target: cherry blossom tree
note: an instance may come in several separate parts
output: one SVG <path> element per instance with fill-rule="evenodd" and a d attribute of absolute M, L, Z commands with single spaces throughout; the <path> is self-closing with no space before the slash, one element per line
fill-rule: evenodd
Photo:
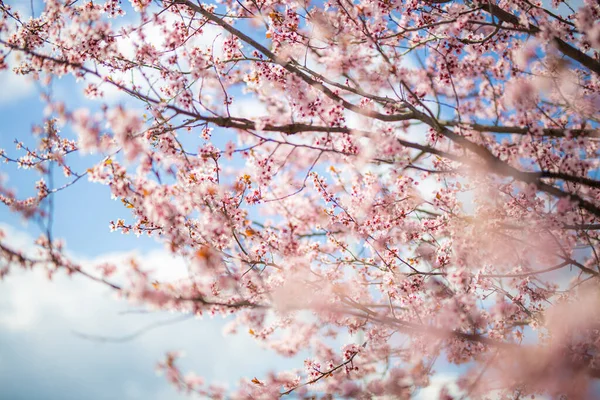
<path fill-rule="evenodd" d="M 297 369 L 244 379 L 230 391 L 178 368 L 177 353 L 170 353 L 158 366 L 177 388 L 211 398 L 267 399 L 296 396 L 409 398 L 430 384 L 441 363 L 462 365 L 458 396 L 516 398 L 534 394 L 588 398 L 600 373 L 600 187 L 599 172 L 600 64 L 600 2 L 589 0 L 570 5 L 568 1 L 506 0 L 225 0 L 210 5 L 190 0 L 129 0 L 133 9 L 117 0 L 47 0 L 32 18 L 0 0 L 0 67 L 37 80 L 47 106 L 43 124 L 32 129 L 37 147 L 21 144 L 0 153 L 4 161 L 40 172 L 36 197 L 18 198 L 7 182 L 0 185 L 0 199 L 10 210 L 43 223 L 37 254 L 28 254 L 1 241 L 1 278 L 16 268 L 41 269 L 53 274 L 81 275 L 111 288 L 119 296 L 156 310 L 229 316 L 231 333 L 249 334 L 276 353 L 294 358 L 301 351 L 311 355 Z M 74 260 L 51 230 L 53 194 L 68 189 L 82 179 L 108 186 L 129 214 L 109 222 L 113 231 L 154 237 L 190 267 L 186 277 L 160 282 L 138 261 L 85 268 Z M 48 89 L 62 76 L 75 76 L 80 88 L 98 107 L 69 108 Z M 73 153 L 89 155 L 89 169 L 77 170 L 71 162 Z M 449 399 L 458 394 L 442 387 L 439 397 Z M 354 342 L 341 342 L 348 332 Z M 119 93 L 117 102 L 106 93 Z"/>

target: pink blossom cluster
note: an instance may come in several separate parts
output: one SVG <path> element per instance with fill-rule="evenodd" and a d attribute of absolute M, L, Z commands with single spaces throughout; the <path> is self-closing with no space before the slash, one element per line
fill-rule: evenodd
<path fill-rule="evenodd" d="M 0 280 L 16 267 L 79 275 L 108 286 L 123 298 L 150 308 L 197 315 L 222 315 L 228 318 L 227 333 L 246 335 L 277 354 L 299 360 L 297 368 L 243 378 L 235 389 L 223 388 L 178 368 L 178 352 L 169 353 L 157 367 L 178 390 L 216 399 L 269 399 L 291 396 L 335 398 L 411 398 L 432 385 L 444 364 L 464 365 L 454 385 L 439 389 L 439 398 L 520 398 L 527 396 L 590 398 L 600 371 L 600 321 L 596 306 L 600 290 L 600 162 L 600 4 L 591 0 L 571 4 L 567 1 L 337 0 L 318 2 L 290 0 L 198 2 L 190 0 L 131 0 L 127 20 L 123 4 L 117 0 L 81 1 L 45 0 L 44 8 L 30 18 L 0 0 L 0 69 L 31 77 L 45 89 L 64 75 L 74 76 L 82 93 L 100 106 L 70 109 L 48 90 L 41 98 L 48 106 L 26 141 L 16 141 L 14 149 L 0 150 L 0 159 L 41 175 L 31 182 L 35 195 L 21 199 L 6 180 L 0 178 L 0 201 L 12 211 L 47 223 L 34 255 L 10 247 L 0 235 Z M 135 260 L 85 268 L 71 259 L 51 230 L 53 196 L 83 179 L 105 186 L 128 214 L 106 221 L 111 231 L 150 236 L 187 264 L 189 275 L 168 281 Z M 85 171 L 73 167 L 70 153 L 96 154 Z M 52 179 L 54 167 L 63 172 L 60 185 Z M 114 103 L 110 91 L 129 99 Z"/>

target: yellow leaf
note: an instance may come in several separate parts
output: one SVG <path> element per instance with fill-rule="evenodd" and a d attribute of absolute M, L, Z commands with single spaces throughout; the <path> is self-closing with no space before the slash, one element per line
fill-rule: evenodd
<path fill-rule="evenodd" d="M 269 32 L 266 33 L 266 38 L 271 38 L 272 36 L 273 35 Z"/>
<path fill-rule="evenodd" d="M 253 329 L 249 329 L 249 331 L 248 331 L 250 335 L 255 335 L 255 331 L 254 333 Z"/>
<path fill-rule="evenodd" d="M 131 209 L 135 207 L 131 204 L 129 202 L 126 206 L 126 208 Z"/>
<path fill-rule="evenodd" d="M 152 284 L 153 288 L 157 290 L 159 287 L 159 282 L 157 281 L 156 281 L 152 282 Z"/>
<path fill-rule="evenodd" d="M 104 164 L 107 165 L 113 164 L 111 163 L 113 162 L 112 159 L 108 158 L 109 159 L 105 160 Z"/>
<path fill-rule="evenodd" d="M 256 230 L 255 232 L 252 228 L 249 228 L 245 230 L 245 234 L 250 237 L 256 234 Z"/>
<path fill-rule="evenodd" d="M 255 377 L 252 380 L 252 382 L 258 385 L 262 385 L 262 382 L 260 381 Z"/>

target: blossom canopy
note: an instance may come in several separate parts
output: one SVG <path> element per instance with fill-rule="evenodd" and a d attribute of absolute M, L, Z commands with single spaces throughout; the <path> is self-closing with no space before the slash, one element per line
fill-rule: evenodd
<path fill-rule="evenodd" d="M 55 274 L 79 275 L 108 287 L 119 296 L 154 310 L 227 316 L 229 333 L 246 334 L 283 357 L 303 357 L 296 370 L 275 370 L 265 376 L 249 376 L 230 390 L 179 369 L 175 351 L 157 365 L 176 388 L 210 398 L 268 399 L 293 396 L 410 398 L 429 385 L 441 364 L 464 365 L 456 388 L 442 387 L 439 398 L 542 395 L 576 398 L 590 397 L 600 373 L 600 185 L 599 174 L 600 114 L 600 2 L 473 0 L 225 0 L 211 4 L 187 0 L 94 0 L 46 0 L 37 14 L 25 15 L 10 1 L 0 0 L 0 68 L 35 79 L 46 107 L 43 122 L 21 136 L 14 149 L 0 150 L 2 160 L 39 173 L 33 197 L 18 197 L 8 181 L 0 180 L 0 201 L 12 211 L 42 226 L 35 253 L 25 252 L 0 239 L 0 279 L 18 268 L 45 270 L 50 278 Z M 80 265 L 53 231 L 53 197 L 84 180 L 107 186 L 124 211 L 106 224 L 115 232 L 151 236 L 188 266 L 187 274 L 163 281 L 136 259 L 120 264 Z M 51 88 L 61 77 L 72 77 L 90 102 L 74 106 L 59 99 Z"/>

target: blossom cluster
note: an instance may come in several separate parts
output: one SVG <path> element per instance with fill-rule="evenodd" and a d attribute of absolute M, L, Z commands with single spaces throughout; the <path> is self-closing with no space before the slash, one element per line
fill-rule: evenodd
<path fill-rule="evenodd" d="M 600 129 L 600 4 L 586 0 L 577 8 L 565 2 L 518 1 L 338 0 L 319 2 L 290 0 L 224 1 L 210 5 L 188 0 L 131 0 L 128 7 L 115 0 L 81 2 L 46 0 L 43 11 L 28 18 L 0 0 L 0 69 L 9 69 L 8 57 L 19 54 L 13 73 L 30 76 L 46 88 L 63 75 L 75 76 L 82 92 L 101 106 L 71 109 L 47 92 L 45 121 L 31 131 L 36 147 L 17 141 L 14 148 L 0 151 L 2 161 L 39 172 L 34 197 L 20 198 L 0 179 L 0 202 L 24 217 L 51 220 L 51 197 L 84 179 L 106 186 L 129 214 L 106 222 L 112 231 L 153 237 L 189 265 L 188 277 L 162 282 L 136 261 L 86 270 L 71 260 L 49 226 L 37 242 L 38 255 L 27 255 L 0 242 L 0 280 L 16 266 L 85 276 L 150 309 L 229 317 L 229 333 L 249 334 L 259 343 L 285 357 L 310 354 L 296 369 L 243 379 L 233 392 L 178 369 L 178 353 L 169 353 L 157 367 L 177 389 L 211 398 L 270 399 L 292 394 L 358 398 L 409 398 L 430 385 L 440 364 L 468 365 L 454 389 L 443 387 L 439 398 L 542 395 L 585 398 L 600 375 L 600 316 L 596 306 L 600 290 L 600 182 L 597 178 Z M 101 156 L 83 172 L 71 167 L 69 153 Z M 114 104 L 105 93 L 115 90 L 137 105 Z M 53 184 L 53 165 L 61 168 L 64 184 Z"/>

